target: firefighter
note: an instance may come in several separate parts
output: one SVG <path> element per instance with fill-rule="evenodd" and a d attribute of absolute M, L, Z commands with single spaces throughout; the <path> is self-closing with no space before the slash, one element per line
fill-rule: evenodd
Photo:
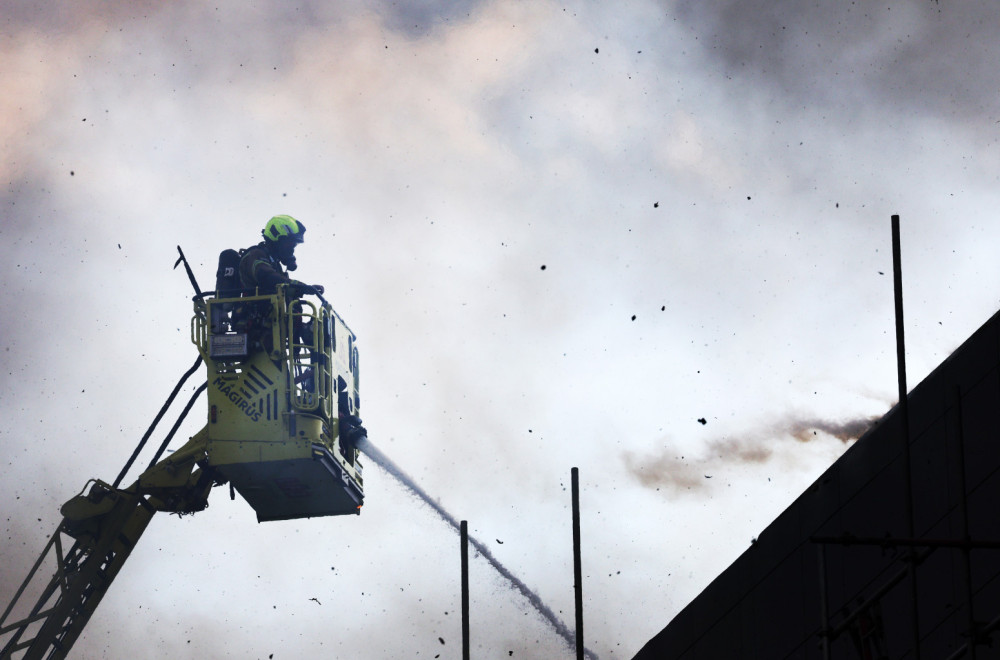
<path fill-rule="evenodd" d="M 291 284 L 292 295 L 313 294 L 322 295 L 325 289 L 319 285 L 308 285 L 290 278 L 283 266 L 289 271 L 294 271 L 297 267 L 294 250 L 304 239 L 305 225 L 288 215 L 276 215 L 269 220 L 261 233 L 265 240 L 244 252 L 240 261 L 239 274 L 243 289 L 256 289 L 260 295 L 274 295 L 278 284 Z"/>
<path fill-rule="evenodd" d="M 288 277 L 286 270 L 293 271 L 297 266 L 294 253 L 295 248 L 303 242 L 305 226 L 289 215 L 276 215 L 269 220 L 262 231 L 264 241 L 242 252 L 238 268 L 240 282 L 245 294 L 274 295 L 278 285 L 288 284 L 288 294 L 295 297 L 307 294 L 323 295 L 324 289 L 321 285 L 308 285 Z M 235 329 L 248 334 L 253 344 L 268 352 L 273 349 L 269 303 L 252 302 L 238 306 L 233 315 Z M 312 324 L 297 317 L 295 325 L 295 339 L 310 346 L 313 342 Z"/>

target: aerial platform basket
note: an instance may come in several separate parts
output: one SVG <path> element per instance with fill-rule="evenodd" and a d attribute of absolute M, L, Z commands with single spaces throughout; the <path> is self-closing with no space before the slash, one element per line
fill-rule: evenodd
<path fill-rule="evenodd" d="M 207 460 L 255 510 L 259 521 L 359 513 L 363 500 L 362 470 L 357 449 L 348 440 L 359 418 L 359 370 L 355 336 L 325 300 L 321 305 L 287 295 L 287 287 L 280 286 L 276 295 L 258 295 L 233 298 L 196 298 L 191 335 L 208 368 Z"/>

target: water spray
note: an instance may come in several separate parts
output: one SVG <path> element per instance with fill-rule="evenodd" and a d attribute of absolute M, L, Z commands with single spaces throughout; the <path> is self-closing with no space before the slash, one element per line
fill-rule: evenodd
<path fill-rule="evenodd" d="M 470 535 L 468 540 L 496 571 L 510 583 L 517 591 L 521 593 L 563 639 L 570 648 L 575 648 L 576 637 L 533 590 L 513 574 L 494 557 L 488 547 Z M 369 458 L 425 503 L 457 532 L 461 532 L 459 522 L 439 504 L 432 499 L 416 482 L 367 439 L 363 437 L 357 443 L 357 447 Z M 586 656 L 592 660 L 598 660 L 597 655 L 588 649 L 584 649 Z"/>

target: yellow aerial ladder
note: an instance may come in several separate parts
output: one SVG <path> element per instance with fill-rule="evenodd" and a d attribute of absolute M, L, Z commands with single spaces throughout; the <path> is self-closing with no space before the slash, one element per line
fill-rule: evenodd
<path fill-rule="evenodd" d="M 65 658 L 157 510 L 184 515 L 204 510 L 212 487 L 229 483 L 232 498 L 237 491 L 255 509 L 259 521 L 360 513 L 363 502 L 362 468 L 356 442 L 365 432 L 359 416 L 359 367 L 355 336 L 325 300 L 314 303 L 296 295 L 292 286 L 280 285 L 274 295 L 245 295 L 222 298 L 201 293 L 188 267 L 195 290 L 192 341 L 198 347 L 199 357 L 178 383 L 114 483 L 91 479 L 81 493 L 61 506 L 63 519 L 0 618 L 0 659 Z M 205 361 L 209 380 L 195 391 L 149 465 L 132 485 L 121 489 L 121 481 L 189 376 Z M 160 460 L 170 440 L 202 391 L 208 390 L 207 425 L 177 451 Z M 47 561 L 54 566 L 49 577 L 39 570 Z"/>

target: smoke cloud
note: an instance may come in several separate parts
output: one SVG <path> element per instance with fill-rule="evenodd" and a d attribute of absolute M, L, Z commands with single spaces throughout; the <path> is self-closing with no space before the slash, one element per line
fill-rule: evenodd
<path fill-rule="evenodd" d="M 847 444 L 859 438 L 877 421 L 877 416 L 836 422 L 828 420 L 791 418 L 769 426 L 765 429 L 735 437 L 718 438 L 709 441 L 700 455 L 692 456 L 679 453 L 675 448 L 669 447 L 656 454 L 644 456 L 634 452 L 625 452 L 623 460 L 629 473 L 646 488 L 665 489 L 671 497 L 696 494 L 711 488 L 713 475 L 718 471 L 741 465 L 759 465 L 769 462 L 778 452 L 794 461 L 797 446 L 788 442 L 790 438 L 800 443 L 835 439 Z"/>
<path fill-rule="evenodd" d="M 997 5 L 926 0 L 881 6 L 765 0 L 637 0 L 626 3 L 318 1 L 30 3 L 0 0 L 0 309 L 0 438 L 4 513 L 0 597 L 16 588 L 57 522 L 58 507 L 91 477 L 113 478 L 193 354 L 189 337 L 190 290 L 182 273 L 170 269 L 182 244 L 203 285 L 211 281 L 220 249 L 254 244 L 268 216 L 289 212 L 311 228 L 299 258 L 301 278 L 326 286 L 331 302 L 356 333 L 361 356 L 363 416 L 373 437 L 432 494 L 507 543 L 492 551 L 560 617 L 571 609 L 558 526 L 565 498 L 556 485 L 573 464 L 596 479 L 583 498 L 587 548 L 588 644 L 603 658 L 628 659 L 731 560 L 731 541 L 765 524 L 862 431 L 835 421 L 878 411 L 895 395 L 888 217 L 902 215 L 910 369 L 914 384 L 997 309 L 1000 186 Z M 452 554 L 452 522 L 373 469 L 363 515 L 346 519 L 255 525 L 244 503 L 219 496 L 197 517 L 157 519 L 81 639 L 78 654 L 101 657 L 432 657 L 456 636 L 453 574 L 426 561 Z M 523 591 L 501 587 L 483 605 L 483 653 L 516 641 L 514 658 L 569 656 L 557 626 L 523 606 Z M 725 406 L 726 431 L 649 442 L 671 420 Z M 356 634 L 330 639 L 331 602 Z M 683 548 L 663 523 L 686 530 Z M 500 570 L 476 561 L 492 581 Z"/>
<path fill-rule="evenodd" d="M 782 93 L 809 104 L 856 103 L 860 95 L 884 108 L 946 116 L 960 115 L 964 121 L 984 125 L 989 120 L 981 109 L 996 102 L 992 92 L 1000 85 L 1000 73 L 979 45 L 989 39 L 997 8 L 989 3 L 957 3 L 921 2 L 899 3 L 877 7 L 857 4 L 803 6 L 790 0 L 744 2 L 736 0 L 708 3 L 680 0 L 676 4 L 677 16 L 711 41 L 710 55 L 723 63 L 727 70 L 749 72 L 780 89 Z M 793 51 L 801 56 L 787 57 Z"/>

